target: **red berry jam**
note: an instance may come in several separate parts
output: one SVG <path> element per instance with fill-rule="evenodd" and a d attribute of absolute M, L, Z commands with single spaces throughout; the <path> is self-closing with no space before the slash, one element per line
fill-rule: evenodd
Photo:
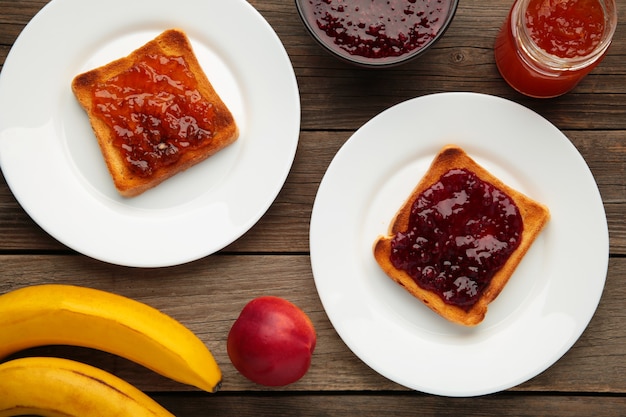
<path fill-rule="evenodd" d="M 304 7 L 309 7 L 305 12 L 312 26 L 320 36 L 330 38 L 336 47 L 352 55 L 375 59 L 383 59 L 405 55 L 425 45 L 434 39 L 446 21 L 451 5 L 450 0 L 388 0 L 384 1 L 374 0 L 307 0 Z"/>
<path fill-rule="evenodd" d="M 98 85 L 93 94 L 94 112 L 102 118 L 115 132 L 114 144 L 122 153 L 131 171 L 141 177 L 148 177 L 158 168 L 170 165 L 178 161 L 183 151 L 201 146 L 212 138 L 214 129 L 214 109 L 211 103 L 204 99 L 198 90 L 197 82 L 183 57 L 150 55 L 124 72 Z"/>
<path fill-rule="evenodd" d="M 434 184 L 419 195 L 412 207 L 407 230 L 396 234 L 392 242 L 391 262 L 398 269 L 406 271 L 421 288 L 437 293 L 444 302 L 468 310 L 475 304 L 495 274 L 504 264 L 520 243 L 523 229 L 523 222 L 517 206 L 509 196 L 491 184 L 483 181 L 470 171 L 462 169 L 452 169 L 446 173 Z"/>

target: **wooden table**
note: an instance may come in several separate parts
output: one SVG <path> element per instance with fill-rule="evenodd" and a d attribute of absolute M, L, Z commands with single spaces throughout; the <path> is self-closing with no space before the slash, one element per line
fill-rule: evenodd
<path fill-rule="evenodd" d="M 301 135 L 296 157 L 286 184 L 265 216 L 243 237 L 216 254 L 184 265 L 159 269 L 136 269 L 106 264 L 69 250 L 35 224 L 16 201 L 3 177 L 0 181 L 0 287 L 2 293 L 24 286 L 49 282 L 85 285 L 119 293 L 153 305 L 184 323 L 210 347 L 224 371 L 224 384 L 219 394 L 208 395 L 168 380 L 124 360 L 97 351 L 65 347 L 36 348 L 23 354 L 54 354 L 82 360 L 110 370 L 144 390 L 177 416 L 342 415 L 409 415 L 438 416 L 479 415 L 625 416 L 626 408 L 626 29 L 618 25 L 614 43 L 602 64 L 572 92 L 560 98 L 547 100 L 528 99 L 514 92 L 501 79 L 494 64 L 492 45 L 497 31 L 513 0 L 462 0 L 453 23 L 438 45 L 420 59 L 394 69 L 379 71 L 364 70 L 341 63 L 322 50 L 307 33 L 298 17 L 293 0 L 250 0 L 251 4 L 268 20 L 284 44 L 294 66 L 300 89 L 302 108 Z M 562 130 L 585 158 L 600 188 L 610 231 L 610 262 L 605 289 L 598 310 L 580 340 L 554 365 L 536 377 L 507 391 L 476 398 L 447 398 L 411 391 L 384 378 L 369 368 L 346 347 L 329 322 L 315 288 L 310 264 L 308 234 L 312 205 L 323 174 L 339 147 L 365 122 L 388 107 L 415 97 L 444 91 L 472 91 L 503 97 L 530 107 Z M 310 371 L 301 381 L 283 388 L 267 389 L 249 382 L 237 373 L 228 359 L 225 343 L 228 331 L 246 301 L 263 294 L 280 295 L 298 304 L 311 316 L 318 333 L 318 344 Z M 19 32 L 48 1 L 44 0 L 0 0 L 0 64 L 4 61 Z M 619 13 L 626 17 L 626 3 L 619 1 Z"/>

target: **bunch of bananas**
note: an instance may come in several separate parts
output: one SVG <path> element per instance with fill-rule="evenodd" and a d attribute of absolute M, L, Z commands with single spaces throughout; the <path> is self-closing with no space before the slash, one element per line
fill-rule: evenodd
<path fill-rule="evenodd" d="M 71 345 L 97 349 L 129 359 L 173 380 L 211 392 L 218 391 L 223 374 L 211 353 L 200 339 L 181 323 L 150 306 L 122 296 L 90 288 L 67 285 L 48 284 L 27 287 L 0 295 L 0 359 L 26 348 L 47 345 Z M 71 360 L 51 357 L 25 357 L 11 360 L 0 364 L 0 417 L 33 414 L 44 416 L 101 416 L 124 415 L 137 417 L 148 416 L 172 416 L 169 412 L 141 391 L 119 378 L 103 370 Z"/>

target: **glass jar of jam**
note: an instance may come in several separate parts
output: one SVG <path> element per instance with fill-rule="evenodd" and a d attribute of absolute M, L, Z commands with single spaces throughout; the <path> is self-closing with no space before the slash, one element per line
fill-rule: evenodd
<path fill-rule="evenodd" d="M 610 44 L 617 25 L 617 16 L 615 0 L 516 0 L 496 39 L 495 46 L 495 61 L 501 75 L 510 86 L 519 92 L 531 97 L 546 98 L 559 96 L 573 89 L 603 58 Z"/>

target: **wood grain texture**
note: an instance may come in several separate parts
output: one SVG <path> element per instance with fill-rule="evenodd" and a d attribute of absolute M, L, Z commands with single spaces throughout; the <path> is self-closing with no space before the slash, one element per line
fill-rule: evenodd
<path fill-rule="evenodd" d="M 230 396 L 200 397 L 183 395 L 175 398 L 157 394 L 152 397 L 178 416 L 222 416 L 257 417 L 286 415 L 294 417 L 349 416 L 369 417 L 392 416 L 403 417 L 454 417 L 515 416 L 519 417 L 556 416 L 621 416 L 626 408 L 626 399 L 622 397 L 607 396 L 592 398 L 585 396 L 560 396 L 542 395 L 522 396 L 508 394 L 466 399 L 433 397 L 415 393 L 391 396 L 382 394 L 354 395 L 341 393 L 337 395 L 326 395 L 304 396 L 297 395 L 265 396 Z"/>
<path fill-rule="evenodd" d="M 353 131 L 302 131 L 295 159 L 286 182 L 274 203 L 262 219 L 240 239 L 224 250 L 231 252 L 308 252 L 308 230 L 313 203 L 321 180 L 334 155 L 351 135 Z M 626 254 L 626 233 L 624 220 L 626 209 L 626 144 L 623 131 L 593 131 L 565 131 L 589 166 L 597 183 L 605 205 L 610 232 L 610 254 Z M 4 237 L 0 242 L 0 250 L 45 250 L 62 251 L 67 249 L 49 236 L 33 222 L 15 200 L 3 177 L 0 176 L 0 232 Z"/>

